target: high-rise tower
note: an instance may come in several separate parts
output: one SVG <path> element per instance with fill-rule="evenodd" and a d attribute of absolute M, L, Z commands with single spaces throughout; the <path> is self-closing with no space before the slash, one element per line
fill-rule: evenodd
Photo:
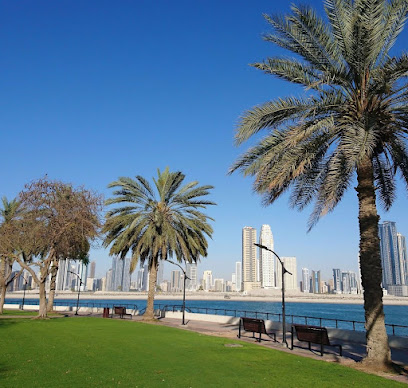
<path fill-rule="evenodd" d="M 260 288 L 260 283 L 256 281 L 257 279 L 257 274 L 256 270 L 257 266 L 256 255 L 256 246 L 254 245 L 256 242 L 256 229 L 249 227 L 244 227 L 242 231 L 242 274 L 243 290 L 247 291 L 251 290 L 255 288 Z"/>
<path fill-rule="evenodd" d="M 235 265 L 236 284 L 236 288 L 235 291 L 240 292 L 242 291 L 242 262 L 236 262 Z"/>
<path fill-rule="evenodd" d="M 280 257 L 287 271 L 291 272 L 291 275 L 286 273 L 285 275 L 285 290 L 298 290 L 297 279 L 297 261 L 296 257 Z M 282 267 L 280 263 L 277 263 L 276 272 L 276 287 L 282 288 Z"/>
<path fill-rule="evenodd" d="M 275 259 L 273 253 L 264 249 L 260 248 L 259 250 L 260 264 L 260 276 L 261 286 L 266 289 L 271 289 L 275 287 Z M 271 229 L 269 225 L 262 225 L 261 230 L 259 244 L 263 245 L 272 250 L 274 250 L 274 242 L 272 233 Z"/>
<path fill-rule="evenodd" d="M 381 261 L 383 273 L 382 276 L 382 281 L 383 287 L 387 288 L 388 286 L 399 285 L 405 285 L 405 273 L 403 260 L 402 258 L 403 254 L 400 254 L 398 243 L 396 224 L 395 222 L 386 221 L 382 224 L 379 224 L 379 231 L 381 254 Z M 403 246 L 402 238 L 400 238 L 400 245 Z"/>
<path fill-rule="evenodd" d="M 196 291 L 197 289 L 197 263 L 186 263 L 186 273 L 187 277 L 186 282 L 186 289 L 190 291 Z"/>

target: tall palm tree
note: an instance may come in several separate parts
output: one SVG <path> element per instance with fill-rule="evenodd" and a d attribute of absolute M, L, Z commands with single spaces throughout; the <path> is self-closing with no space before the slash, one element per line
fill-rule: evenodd
<path fill-rule="evenodd" d="M 2 208 L 0 208 L 0 228 L 6 228 L 12 224 L 18 218 L 22 211 L 21 204 L 18 200 L 14 199 L 9 202 L 6 197 L 2 197 L 1 201 L 2 203 Z M 13 262 L 12 258 L 5 256 L 0 256 L 0 314 L 4 313 L 3 312 L 3 308 L 5 300 L 6 290 L 8 285 L 14 279 L 10 277 L 12 271 Z"/>
<path fill-rule="evenodd" d="M 207 243 L 206 236 L 211 237 L 213 231 L 208 221 L 212 219 L 199 210 L 215 203 L 201 198 L 207 195 L 212 186 L 197 186 L 199 182 L 195 181 L 182 185 L 186 176 L 180 172 L 170 172 L 167 167 L 162 173 L 159 169 L 157 179 L 153 179 L 157 194 L 144 177 L 138 176 L 134 179 L 123 177 L 109 184 L 109 188 L 119 188 L 113 193 L 115 197 L 107 200 L 106 205 L 119 204 L 121 206 L 107 212 L 104 230 L 106 234 L 104 245 L 110 247 L 110 255 L 119 255 L 123 260 L 128 252 L 132 252 L 131 273 L 139 261 L 143 264 L 147 261 L 149 272 L 149 288 L 147 306 L 144 319 L 153 319 L 153 308 L 158 266 L 160 260 L 165 260 L 174 255 L 178 261 L 194 262 L 207 255 Z"/>
<path fill-rule="evenodd" d="M 290 204 L 301 209 L 315 200 L 314 210 L 310 218 L 310 229 L 320 217 L 333 210 L 357 175 L 357 192 L 359 204 L 360 262 L 364 299 L 367 345 L 366 363 L 386 367 L 390 362 L 390 351 L 385 327 L 382 297 L 380 252 L 378 232 L 377 195 L 387 211 L 395 199 L 395 178 L 398 171 L 408 185 L 408 158 L 406 142 L 408 118 L 408 92 L 406 80 L 408 73 L 408 56 L 390 57 L 390 50 L 404 26 L 408 7 L 408 0 L 325 0 L 325 11 L 327 18 L 322 18 L 308 6 L 293 6 L 288 16 L 265 16 L 273 30 L 264 39 L 295 54 L 294 58 L 274 57 L 252 65 L 266 73 L 305 87 L 305 96 L 281 98 L 253 108 L 244 113 L 236 130 L 235 141 L 239 145 L 263 131 L 266 135 L 237 160 L 229 172 L 239 170 L 246 176 L 255 176 L 254 189 L 263 196 L 264 205 L 272 204 L 283 192 L 291 191 Z"/>

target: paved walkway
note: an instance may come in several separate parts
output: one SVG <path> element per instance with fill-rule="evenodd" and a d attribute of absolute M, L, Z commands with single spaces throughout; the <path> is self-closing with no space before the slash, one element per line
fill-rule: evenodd
<path fill-rule="evenodd" d="M 227 324 L 212 322 L 191 320 L 186 322 L 187 324 L 183 326 L 179 319 L 163 318 L 159 322 L 166 325 L 207 334 L 236 339 L 238 334 L 238 325 Z M 309 351 L 305 342 L 299 343 L 295 341 L 295 345 L 299 345 L 303 348 L 295 347 L 291 350 L 282 344 L 282 335 L 279 331 L 277 334 L 277 342 L 269 341 L 262 341 L 260 345 L 306 356 L 321 360 L 322 359 L 329 361 L 340 361 L 341 357 L 338 354 L 338 348 L 325 346 L 325 355 L 320 357 L 320 349 L 319 345 L 312 346 L 316 351 Z M 343 358 L 355 361 L 360 361 L 364 356 L 366 352 L 365 346 L 360 344 L 345 342 L 335 341 L 343 346 Z M 393 361 L 403 366 L 408 367 L 408 349 L 391 349 Z M 251 333 L 243 333 L 249 337 L 241 337 L 242 340 L 249 342 L 257 342 L 252 338 Z M 287 333 L 287 342 L 290 347 L 290 333 Z"/>

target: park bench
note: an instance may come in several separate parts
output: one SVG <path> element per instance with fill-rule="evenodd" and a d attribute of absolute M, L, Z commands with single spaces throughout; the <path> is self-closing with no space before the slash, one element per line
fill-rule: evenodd
<path fill-rule="evenodd" d="M 327 329 L 324 327 L 315 326 L 307 325 L 292 325 L 291 334 L 291 348 L 293 351 L 294 343 L 294 334 L 296 333 L 297 340 L 303 342 L 301 341 L 308 342 L 309 351 L 311 349 L 311 344 L 319 344 L 321 356 L 323 356 L 324 346 L 338 347 L 340 356 L 342 356 L 342 346 L 339 344 L 331 344 L 328 335 Z"/>
<path fill-rule="evenodd" d="M 130 316 L 131 320 L 132 318 L 132 314 L 126 313 L 126 308 L 121 306 L 114 306 L 113 313 L 113 314 L 118 315 L 119 315 L 121 319 L 124 319 L 124 316 Z"/>
<path fill-rule="evenodd" d="M 242 337 L 242 330 L 252 332 L 252 338 L 256 338 L 257 342 L 261 342 L 262 338 L 260 337 L 264 334 L 271 338 L 276 342 L 276 332 L 267 332 L 265 325 L 265 321 L 261 319 L 249 318 L 245 317 L 241 317 L 240 320 L 238 338 Z M 259 334 L 258 338 L 255 337 L 255 333 Z M 266 340 L 268 339 L 263 339 Z"/>

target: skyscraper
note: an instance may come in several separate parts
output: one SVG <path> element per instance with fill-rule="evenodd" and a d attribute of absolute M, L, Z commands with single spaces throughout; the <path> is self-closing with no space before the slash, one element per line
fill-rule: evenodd
<path fill-rule="evenodd" d="M 297 281 L 297 261 L 296 257 L 280 257 L 287 271 L 291 272 L 292 275 L 288 274 L 285 274 L 285 290 L 298 290 Z M 282 288 L 282 267 L 280 263 L 277 263 L 276 272 L 276 287 Z"/>
<path fill-rule="evenodd" d="M 275 287 L 275 259 L 273 253 L 264 249 L 260 248 L 259 250 L 260 264 L 260 276 L 261 286 L 266 289 L 271 289 Z M 273 237 L 270 226 L 264 224 L 261 228 L 259 243 L 263 245 L 272 250 L 274 250 L 274 242 Z"/>
<path fill-rule="evenodd" d="M 171 291 L 174 292 L 178 292 L 182 290 L 181 281 L 181 272 L 178 270 L 172 270 L 171 273 Z"/>
<path fill-rule="evenodd" d="M 196 291 L 197 289 L 197 263 L 186 263 L 186 273 L 187 277 L 186 282 L 186 289 L 190 291 Z"/>
<path fill-rule="evenodd" d="M 235 291 L 240 292 L 242 291 L 242 262 L 236 262 L 235 265 L 236 284 L 236 288 Z"/>
<path fill-rule="evenodd" d="M 399 257 L 401 272 L 401 281 L 403 285 L 408 285 L 408 261 L 406 245 L 406 237 L 399 233 L 397 233 L 398 249 Z"/>
<path fill-rule="evenodd" d="M 142 291 L 149 291 L 149 282 L 150 274 L 148 269 L 148 265 L 146 263 L 143 267 L 143 271 L 142 286 Z"/>
<path fill-rule="evenodd" d="M 120 256 L 113 256 L 112 263 L 112 272 L 111 285 L 110 289 L 113 291 L 123 291 L 128 292 L 130 289 L 130 281 L 131 277 L 130 272 L 130 265 L 131 257 L 122 259 L 121 260 Z"/>
<path fill-rule="evenodd" d="M 76 273 L 77 273 L 79 277 L 75 276 L 74 280 L 75 284 L 74 288 L 76 291 L 80 288 L 81 291 L 85 291 L 86 289 L 87 278 L 88 266 L 82 261 L 78 261 L 77 264 Z"/>
<path fill-rule="evenodd" d="M 333 292 L 337 294 L 338 294 L 342 293 L 342 281 L 341 270 L 339 269 L 333 269 L 333 278 L 334 288 Z"/>
<path fill-rule="evenodd" d="M 303 288 L 302 292 L 306 293 L 310 293 L 310 273 L 308 268 L 302 268 L 302 282 Z M 278 265 L 280 265 L 279 262 Z"/>
<path fill-rule="evenodd" d="M 93 260 L 90 264 L 89 274 L 89 278 L 95 278 L 95 276 L 96 262 L 94 261 Z"/>
<path fill-rule="evenodd" d="M 203 276 L 204 290 L 208 291 L 212 289 L 212 285 L 213 281 L 212 276 L 212 271 L 210 270 L 206 270 L 205 272 L 204 270 Z"/>
<path fill-rule="evenodd" d="M 69 259 L 62 259 L 60 260 L 59 261 L 59 268 L 57 273 L 56 284 L 56 290 L 60 291 L 61 290 L 70 290 L 72 286 L 71 281 L 72 274 L 68 271 L 71 271 L 71 260 Z"/>
<path fill-rule="evenodd" d="M 319 271 L 314 271 L 313 269 L 312 274 L 311 285 L 311 289 L 313 293 L 320 293 L 321 275 L 320 269 Z"/>
<path fill-rule="evenodd" d="M 251 227 L 244 227 L 242 231 L 242 269 L 243 287 L 244 291 L 248 291 L 260 287 L 260 283 L 256 281 L 257 279 L 257 273 L 256 269 L 257 265 L 256 252 L 256 246 L 254 245 L 256 242 L 256 230 Z"/>
<path fill-rule="evenodd" d="M 398 242 L 397 231 L 395 222 L 385 221 L 383 224 L 379 224 L 379 231 L 381 255 L 381 261 L 383 273 L 382 276 L 382 281 L 383 287 L 388 288 L 388 286 L 399 285 L 405 285 L 405 267 L 404 258 L 405 252 L 400 252 Z M 400 245 L 402 251 L 406 245 L 402 235 L 400 238 Z"/>

